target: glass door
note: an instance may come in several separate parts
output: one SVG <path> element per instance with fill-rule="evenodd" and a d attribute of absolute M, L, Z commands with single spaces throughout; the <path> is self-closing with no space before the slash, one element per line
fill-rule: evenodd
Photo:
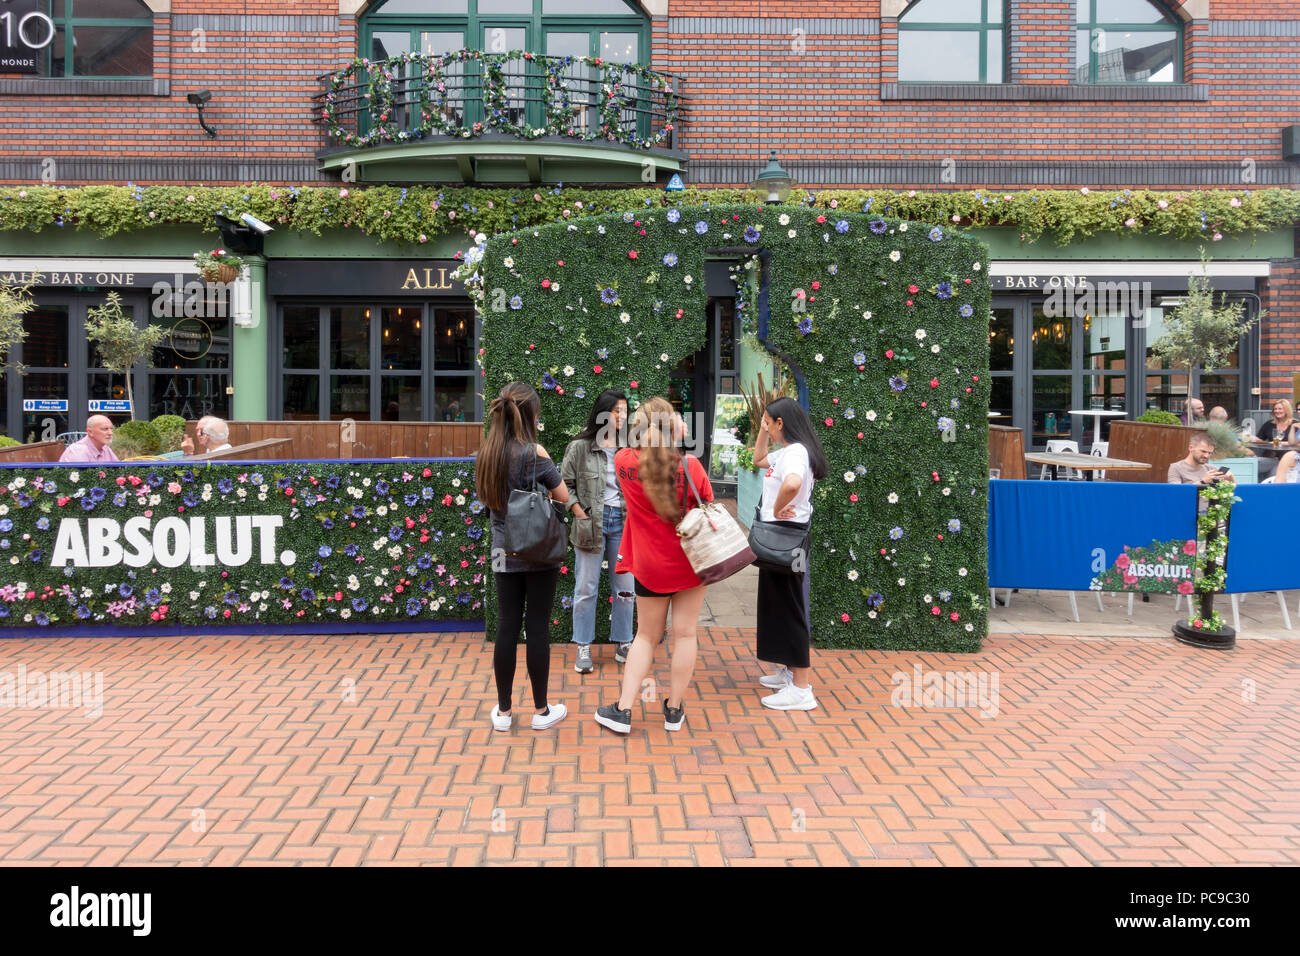
<path fill-rule="evenodd" d="M 1077 447 L 1082 434 L 1079 425 L 1068 412 L 1079 407 L 1075 379 L 1076 357 L 1079 353 L 1082 321 L 1071 315 L 1047 315 L 1041 302 L 1033 303 L 1030 319 L 1030 402 L 1031 444 L 1036 449 L 1046 448 L 1049 441 L 1074 441 Z"/>

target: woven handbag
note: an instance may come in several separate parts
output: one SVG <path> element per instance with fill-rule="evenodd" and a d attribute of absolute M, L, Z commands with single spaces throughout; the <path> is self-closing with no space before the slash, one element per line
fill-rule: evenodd
<path fill-rule="evenodd" d="M 720 505 L 702 500 L 693 482 L 687 460 L 691 456 L 684 456 L 682 464 L 690 490 L 695 496 L 698 506 L 688 511 L 676 527 L 682 549 L 696 574 L 705 586 L 723 580 L 752 563 L 756 559 L 744 532 L 735 519 Z"/>

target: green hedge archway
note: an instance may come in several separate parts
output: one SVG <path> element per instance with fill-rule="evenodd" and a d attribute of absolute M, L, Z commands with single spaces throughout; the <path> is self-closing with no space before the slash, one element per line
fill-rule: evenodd
<path fill-rule="evenodd" d="M 604 388 L 627 388 L 632 403 L 665 392 L 672 368 L 705 343 L 704 263 L 709 259 L 760 260 L 757 301 L 747 303 L 761 340 L 801 374 L 808 407 L 831 464 L 831 474 L 815 488 L 811 565 L 813 636 L 820 646 L 957 651 L 976 651 L 987 629 L 986 584 L 988 345 L 987 249 L 977 240 L 942 227 L 829 209 L 695 205 L 606 215 L 497 235 L 469 252 L 463 271 L 482 316 L 481 379 L 488 398 L 513 379 L 531 383 L 542 397 L 543 441 L 556 459 L 584 422 L 594 396 Z M 556 599 L 557 636 L 563 638 L 573 577 L 565 575 Z"/>

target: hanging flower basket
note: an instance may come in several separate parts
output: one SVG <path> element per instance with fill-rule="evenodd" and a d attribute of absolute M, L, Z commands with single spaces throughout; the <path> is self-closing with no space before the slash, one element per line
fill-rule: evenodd
<path fill-rule="evenodd" d="M 193 255 L 201 275 L 208 282 L 230 283 L 236 280 L 243 265 L 243 259 L 222 249 L 218 249 L 208 252 L 198 252 Z"/>

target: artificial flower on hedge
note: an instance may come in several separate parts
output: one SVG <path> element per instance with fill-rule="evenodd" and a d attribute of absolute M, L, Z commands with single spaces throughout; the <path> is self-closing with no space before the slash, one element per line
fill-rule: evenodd
<path fill-rule="evenodd" d="M 43 627 L 77 624 L 142 627 L 154 624 L 205 626 L 253 624 L 407 622 L 481 619 L 489 547 L 486 511 L 474 495 L 472 463 L 463 460 L 411 461 L 391 463 L 245 463 L 186 466 L 129 463 L 102 467 L 16 467 L 0 471 L 0 626 Z"/>
<path fill-rule="evenodd" d="M 577 396 L 610 387 L 625 389 L 631 403 L 666 392 L 672 368 L 704 344 L 707 294 L 699 277 L 709 257 L 745 262 L 757 257 L 759 295 L 751 298 L 757 336 L 798 374 L 831 465 L 831 476 L 814 490 L 812 615 L 814 639 L 826 646 L 974 650 L 988 627 L 985 602 L 989 287 L 982 268 L 988 253 L 981 242 L 946 228 L 842 210 L 830 217 L 813 208 L 681 205 L 594 216 L 495 236 L 469 249 L 459 273 L 482 315 L 481 375 L 487 396 L 516 379 L 537 387 L 542 403 L 543 441 L 555 457 L 585 422 L 590 403 Z M 572 594 L 572 581 L 562 574 L 553 619 L 553 638 L 567 641 L 564 599 Z M 539 297 L 533 294 L 564 258 L 565 290 Z M 934 615 L 924 596 L 942 590 L 952 596 L 944 615 Z M 526 298 L 523 313 L 498 306 L 517 294 Z M 838 574 L 847 563 L 860 575 L 849 589 Z M 910 292 L 944 285 L 953 293 L 945 297 Z M 557 379 L 554 370 L 572 366 L 575 374 Z"/>

